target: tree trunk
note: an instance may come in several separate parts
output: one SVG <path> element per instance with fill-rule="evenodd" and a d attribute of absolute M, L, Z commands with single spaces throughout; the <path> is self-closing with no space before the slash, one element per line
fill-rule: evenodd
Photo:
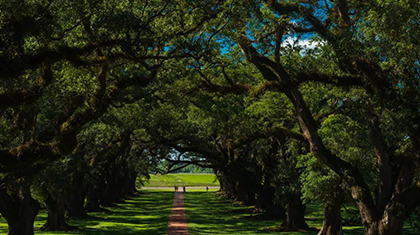
<path fill-rule="evenodd" d="M 30 190 L 30 182 L 22 178 L 22 184 L 18 190 L 19 191 L 11 192 L 3 186 L 0 190 L 0 211 L 7 221 L 8 225 L 8 235 L 34 235 L 34 221 L 39 211 L 40 207 L 39 203 L 32 198 Z"/>
<path fill-rule="evenodd" d="M 289 198 L 289 202 L 286 215 L 286 220 L 282 225 L 285 229 L 293 231 L 300 230 L 309 230 L 309 227 L 305 221 L 305 217 L 304 219 L 306 209 L 306 205 L 304 205 L 301 199 L 301 195 L 297 195 L 293 195 Z"/>
<path fill-rule="evenodd" d="M 404 213 L 398 213 L 400 212 L 398 208 L 390 209 L 386 208 L 385 214 L 381 221 L 379 223 L 379 234 L 382 235 L 387 235 L 402 234 L 402 231 L 405 217 L 400 215 Z M 398 204 L 393 206 L 398 207 Z"/>
<path fill-rule="evenodd" d="M 236 188 L 235 184 L 237 183 L 231 179 L 229 179 L 226 177 L 223 178 L 224 185 L 223 187 L 227 197 L 231 199 L 235 199 L 236 197 Z"/>
<path fill-rule="evenodd" d="M 254 190 L 248 185 L 245 185 L 246 197 L 245 205 L 256 205 L 256 194 Z"/>
<path fill-rule="evenodd" d="M 119 194 L 121 189 L 120 189 L 115 177 L 111 175 L 108 175 L 106 179 L 106 183 L 104 188 L 100 192 L 100 205 L 108 207 L 112 207 L 116 206 L 115 202 L 119 202 L 120 197 L 119 199 L 118 193 Z"/>
<path fill-rule="evenodd" d="M 84 191 L 82 190 L 77 190 L 75 191 L 70 193 L 67 198 L 66 201 L 66 208 L 68 215 L 69 218 L 85 218 L 89 217 L 84 207 L 85 200 L 86 196 Z"/>
<path fill-rule="evenodd" d="M 128 189 L 129 196 L 130 196 L 134 195 L 137 191 L 136 184 L 137 176 L 137 172 L 136 172 L 133 170 L 132 169 L 129 175 L 130 175 L 130 176 L 128 180 L 127 191 Z"/>
<path fill-rule="evenodd" d="M 125 168 L 125 173 L 116 178 L 116 184 L 114 185 L 115 197 L 114 202 L 121 203 L 125 201 L 123 200 L 131 194 L 129 187 L 129 182 L 130 178 L 129 169 L 127 168 Z"/>
<path fill-rule="evenodd" d="M 224 191 L 226 193 L 227 190 L 226 189 L 224 185 L 224 180 L 222 180 L 222 178 L 217 175 L 218 180 L 220 185 L 220 191 Z"/>
<path fill-rule="evenodd" d="M 284 206 L 285 205 L 277 204 L 274 202 L 275 194 L 275 188 L 270 186 L 271 187 L 264 187 L 258 195 L 257 202 L 257 207 L 263 209 L 264 211 L 264 216 L 268 218 L 272 218 L 285 219 L 286 217 L 286 212 Z"/>
<path fill-rule="evenodd" d="M 70 184 L 71 185 L 68 196 L 67 196 L 65 201 L 65 205 L 67 212 L 67 216 L 70 218 L 85 218 L 89 217 L 84 207 L 86 195 L 86 190 L 84 186 L 85 176 L 87 173 L 84 163 L 80 163 L 80 167 L 73 172 Z"/>
<path fill-rule="evenodd" d="M 100 204 L 97 189 L 95 186 L 94 188 L 90 190 L 87 194 L 87 199 L 85 208 L 87 212 L 99 212 L 108 211 L 100 206 Z"/>
<path fill-rule="evenodd" d="M 406 208 L 401 204 L 394 201 L 388 204 L 382 216 L 379 220 L 368 221 L 363 215 L 361 210 L 362 218 L 364 225 L 364 231 L 365 235 L 397 235 L 402 234 L 402 231 L 406 214 Z"/>
<path fill-rule="evenodd" d="M 255 194 L 251 193 L 245 182 L 241 181 L 237 181 L 236 188 L 236 200 L 242 202 L 243 204 L 248 206 L 255 205 Z"/>
<path fill-rule="evenodd" d="M 344 200 L 345 194 L 342 189 L 338 189 L 337 191 L 331 199 L 331 201 L 325 203 L 324 206 L 324 218 L 322 227 L 318 234 L 319 235 L 342 235 L 343 233 L 342 229 L 341 212 L 341 206 Z"/>
<path fill-rule="evenodd" d="M 50 196 L 52 195 L 48 195 L 46 200 L 45 201 L 45 205 L 46 209 L 48 212 L 47 220 L 45 224 L 41 227 L 41 230 L 46 231 L 67 231 L 75 229 L 75 227 L 71 226 L 68 225 L 65 220 L 65 204 L 63 199 L 61 198 L 55 199 Z"/>

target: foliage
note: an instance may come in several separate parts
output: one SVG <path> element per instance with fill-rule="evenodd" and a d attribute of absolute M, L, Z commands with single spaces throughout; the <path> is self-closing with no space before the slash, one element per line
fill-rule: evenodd
<path fill-rule="evenodd" d="M 379 0 L 367 2 L 353 0 L 299 1 L 262 0 L 194 1 L 177 0 L 173 1 L 113 0 L 56 1 L 34 0 L 30 1 L 4 1 L 0 3 L 0 180 L 0 202 L 26 200 L 14 192 L 32 187 L 32 195 L 39 200 L 45 200 L 48 194 L 54 198 L 62 198 L 77 187 L 68 182 L 81 181 L 76 184 L 84 189 L 100 190 L 98 184 L 108 188 L 119 185 L 123 179 L 137 177 L 140 184 L 147 180 L 150 172 L 195 171 L 201 168 L 213 168 L 227 194 L 237 199 L 266 209 L 275 201 L 284 208 L 290 199 L 302 195 L 307 202 L 315 200 L 327 202 L 338 189 L 350 193 L 359 207 L 366 230 L 387 228 L 373 225 L 391 219 L 405 220 L 419 201 L 405 198 L 420 198 L 419 167 L 420 146 L 419 17 L 420 5 L 418 1 Z M 390 228 L 397 234 L 402 228 Z M 398 213 L 395 205 L 403 205 Z M 14 210 L 1 208 L 2 212 Z"/>

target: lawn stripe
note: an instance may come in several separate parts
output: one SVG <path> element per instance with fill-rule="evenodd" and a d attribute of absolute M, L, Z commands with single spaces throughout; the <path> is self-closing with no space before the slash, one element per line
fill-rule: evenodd
<path fill-rule="evenodd" d="M 183 197 L 183 193 L 180 191 L 176 191 L 174 197 L 174 199 L 170 216 L 169 221 L 167 232 L 166 234 L 169 235 L 173 235 L 177 234 L 182 235 L 187 235 L 188 233 L 186 217 L 184 203 Z"/>

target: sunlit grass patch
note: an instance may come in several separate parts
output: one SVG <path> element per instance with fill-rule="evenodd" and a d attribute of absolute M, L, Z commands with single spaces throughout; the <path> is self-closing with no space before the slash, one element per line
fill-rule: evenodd
<path fill-rule="evenodd" d="M 169 191 L 143 191 L 140 195 L 126 200 L 125 203 L 118 204 L 118 207 L 113 207 L 107 208 L 111 211 L 107 213 L 88 213 L 95 218 L 80 220 L 70 220 L 68 224 L 79 227 L 78 231 L 53 232 L 35 231 L 35 234 L 46 234 L 50 235 L 59 234 L 103 235 L 148 234 L 166 234 L 174 193 Z M 41 211 L 36 220 L 35 228 L 41 227 L 45 222 L 47 215 L 45 211 Z M 3 217 L 0 220 L 0 234 L 7 234 L 7 225 Z"/>
<path fill-rule="evenodd" d="M 151 175 L 150 181 L 144 185 L 147 187 L 163 187 L 184 186 L 219 186 L 219 183 L 216 178 L 214 174 L 167 174 L 165 175 Z"/>
<path fill-rule="evenodd" d="M 233 204 L 226 200 L 220 197 L 216 197 L 215 193 L 202 191 L 185 192 L 184 197 L 184 201 L 186 210 L 188 227 L 188 231 L 190 235 L 199 234 L 248 234 L 257 234 L 266 233 L 262 229 L 272 226 L 276 226 L 281 224 L 281 221 L 269 220 L 259 220 L 251 218 L 245 218 L 251 214 L 248 209 L 252 209 L 252 207 L 246 207 Z"/>
<path fill-rule="evenodd" d="M 184 199 L 187 217 L 188 229 L 190 235 L 201 234 L 225 234 L 233 235 L 270 234 L 293 235 L 316 235 L 317 231 L 303 232 L 281 232 L 265 231 L 266 228 L 272 228 L 281 225 L 282 221 L 278 220 L 260 220 L 252 217 L 252 207 L 241 206 L 239 203 L 232 203 L 222 197 L 218 197 L 215 193 L 196 190 L 184 193 Z M 323 204 L 309 204 L 307 207 L 306 221 L 310 227 L 319 229 L 322 225 L 323 217 Z M 363 228 L 361 224 L 354 226 L 343 225 L 343 234 L 358 235 L 363 235 Z M 358 213 L 357 208 L 350 208 L 353 210 L 343 211 L 343 216 L 350 218 L 353 212 Z M 411 235 L 418 234 L 407 227 L 402 234 Z"/>

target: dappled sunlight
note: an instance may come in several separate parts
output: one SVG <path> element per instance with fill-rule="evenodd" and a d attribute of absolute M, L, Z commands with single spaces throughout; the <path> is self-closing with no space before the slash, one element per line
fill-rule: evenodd
<path fill-rule="evenodd" d="M 251 215 L 245 209 L 252 208 L 235 205 L 232 204 L 220 197 L 216 197 L 216 193 L 201 191 L 195 191 L 195 192 L 184 193 L 185 206 L 186 206 L 189 234 L 256 234 L 267 233 L 262 229 L 272 226 L 280 225 L 282 221 L 266 220 L 256 220 L 243 217 Z"/>
<path fill-rule="evenodd" d="M 303 232 L 280 232 L 266 231 L 267 228 L 273 228 L 280 225 L 284 221 L 278 220 L 262 220 L 252 216 L 253 207 L 242 206 L 238 203 L 232 203 L 223 197 L 217 196 L 214 192 L 196 191 L 183 194 L 187 213 L 188 228 L 189 234 L 225 234 L 236 235 L 245 234 L 273 234 L 292 235 L 317 234 L 317 231 Z M 315 228 L 320 228 L 323 220 L 323 208 L 322 204 L 309 204 L 307 207 L 306 220 L 309 226 Z M 361 225 L 353 226 L 344 226 L 343 227 L 344 234 L 349 234 L 356 235 L 363 234 L 363 229 Z M 416 232 L 406 230 L 403 234 L 411 235 L 418 234 Z"/>
<path fill-rule="evenodd" d="M 58 234 L 105 235 L 145 234 L 143 235 L 156 234 L 165 234 L 166 232 L 173 196 L 173 192 L 157 191 L 148 191 L 135 197 L 126 200 L 125 203 L 117 204 L 117 207 L 109 207 L 110 212 L 98 213 L 89 213 L 93 218 L 78 220 L 70 220 L 68 224 L 79 227 L 78 231 L 62 232 L 54 232 L 36 231 L 35 234 L 47 234 L 51 235 Z M 42 211 L 38 216 L 35 224 L 35 228 L 39 228 L 45 223 L 46 217 L 46 212 Z M 0 223 L 0 234 L 7 234 L 7 225 L 2 217 Z"/>

